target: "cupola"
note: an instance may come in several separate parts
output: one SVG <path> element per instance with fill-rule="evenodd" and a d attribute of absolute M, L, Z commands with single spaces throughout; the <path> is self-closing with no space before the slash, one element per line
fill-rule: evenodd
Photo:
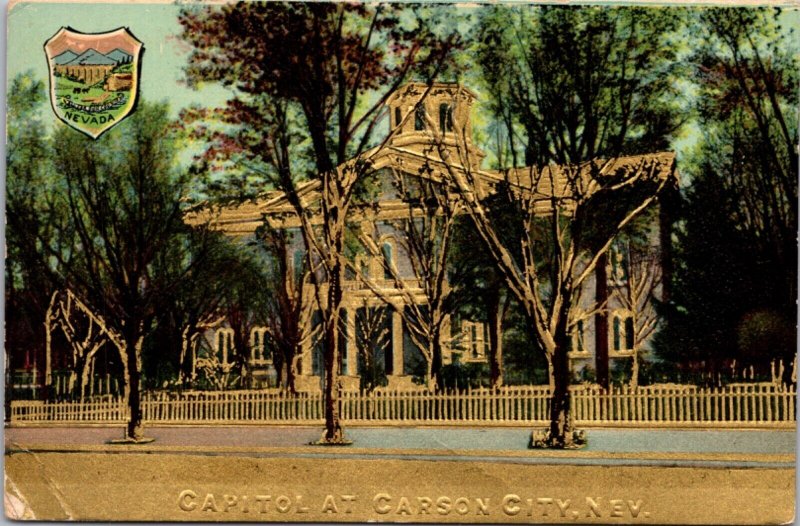
<path fill-rule="evenodd" d="M 473 91 L 456 83 L 435 83 L 431 85 L 423 83 L 409 83 L 398 89 L 387 101 L 390 112 L 390 130 L 394 132 L 393 142 L 409 135 L 426 136 L 433 134 L 446 136 L 456 131 L 460 134 L 465 131 L 467 139 L 471 141 L 472 132 L 470 118 L 471 107 L 476 97 Z"/>

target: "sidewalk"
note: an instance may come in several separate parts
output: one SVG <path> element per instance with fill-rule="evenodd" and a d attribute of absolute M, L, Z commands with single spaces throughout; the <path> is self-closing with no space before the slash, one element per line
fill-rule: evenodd
<path fill-rule="evenodd" d="M 748 467 L 763 463 L 793 464 L 796 447 L 796 432 L 784 430 L 724 430 L 596 429 L 588 431 L 589 447 L 575 451 L 535 451 L 528 449 L 530 428 L 494 428 L 472 429 L 447 427 L 403 428 L 395 427 L 346 429 L 346 435 L 354 442 L 351 447 L 330 449 L 309 446 L 321 433 L 321 428 L 292 426 L 172 427 L 153 427 L 146 429 L 146 435 L 156 439 L 152 444 L 121 447 L 107 445 L 108 440 L 122 437 L 123 427 L 97 427 L 5 428 L 6 448 L 70 451 L 197 451 L 225 453 L 287 454 L 318 457 L 342 455 L 425 458 L 446 455 L 450 457 L 493 459 L 503 457 L 527 461 L 581 460 L 591 464 L 643 463 L 664 460 L 671 464 L 703 461 L 722 462 L 729 466 Z"/>

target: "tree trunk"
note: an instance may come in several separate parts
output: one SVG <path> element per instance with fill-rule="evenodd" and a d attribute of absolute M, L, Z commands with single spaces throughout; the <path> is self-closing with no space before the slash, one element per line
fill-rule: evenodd
<path fill-rule="evenodd" d="M 444 384 L 442 374 L 442 351 L 441 336 L 438 331 L 432 336 L 431 349 L 431 358 L 432 356 L 429 378 L 431 382 L 432 389 L 437 391 L 443 388 Z"/>
<path fill-rule="evenodd" d="M 181 353 L 179 366 L 181 385 L 187 387 L 191 380 L 191 369 L 193 365 L 194 353 L 189 354 L 195 344 L 194 339 L 196 335 L 195 331 L 187 325 L 181 333 Z"/>
<path fill-rule="evenodd" d="M 566 345 L 557 345 L 552 357 L 553 370 L 553 379 L 554 383 L 551 396 L 549 442 L 549 446 L 555 448 L 563 448 L 570 445 L 572 441 L 571 402 L 569 388 L 570 381 L 569 360 Z"/>
<path fill-rule="evenodd" d="M 638 387 L 639 363 L 638 354 L 638 349 L 636 349 L 632 357 L 632 368 L 630 381 L 629 385 L 633 388 Z"/>
<path fill-rule="evenodd" d="M 284 374 L 284 383 L 288 392 L 293 395 L 297 395 L 296 384 L 296 372 L 295 365 L 296 363 L 295 356 L 301 352 L 299 349 L 293 351 L 292 354 L 284 358 L 284 366 L 282 367 Z"/>
<path fill-rule="evenodd" d="M 276 387 L 286 387 L 285 374 L 285 370 L 288 369 L 287 362 L 289 361 L 288 354 L 282 347 L 278 347 L 274 353 L 273 358 L 273 363 L 276 373 Z"/>
<path fill-rule="evenodd" d="M 609 386 L 609 359 L 608 336 L 608 319 L 607 308 L 604 307 L 598 311 L 595 317 L 595 359 L 596 381 L 603 389 L 608 390 Z M 596 305 L 607 305 L 608 295 L 607 255 L 603 254 L 598 260 L 595 272 L 596 290 Z"/>
<path fill-rule="evenodd" d="M 73 400 L 82 399 L 85 391 L 84 382 L 85 356 L 79 354 L 74 357 L 73 369 L 70 373 L 68 388 L 69 395 Z"/>
<path fill-rule="evenodd" d="M 494 389 L 503 386 L 503 378 L 502 335 L 502 320 L 500 294 L 492 295 L 488 310 L 490 354 L 489 358 L 490 366 L 490 386 Z"/>
<path fill-rule="evenodd" d="M 436 384 L 435 379 L 433 373 L 433 358 L 426 362 L 426 376 L 425 378 L 426 382 L 426 386 L 429 391 L 436 391 Z"/>
<path fill-rule="evenodd" d="M 80 359 L 80 381 L 78 382 L 79 388 L 77 399 L 83 400 L 90 395 L 89 391 L 91 358 L 88 356 L 82 356 Z"/>
<path fill-rule="evenodd" d="M 342 277 L 342 264 L 337 260 L 329 276 L 328 304 L 327 306 L 329 313 L 324 335 L 325 379 L 324 391 L 325 413 L 325 430 L 322 442 L 334 444 L 344 442 L 344 434 L 340 421 L 338 402 L 339 387 L 338 382 L 339 370 L 339 339 L 340 307 L 342 299 L 341 281 Z"/>
<path fill-rule="evenodd" d="M 127 438 L 138 441 L 143 438 L 143 432 L 141 402 L 141 388 L 140 384 L 141 376 L 141 350 L 143 339 L 140 335 L 127 337 L 125 343 L 126 347 L 128 380 L 129 384 L 128 395 L 128 403 L 130 414 L 126 434 Z"/>
<path fill-rule="evenodd" d="M 568 351 L 571 336 L 568 331 L 569 307 L 571 300 L 571 291 L 565 287 L 561 290 L 562 298 L 562 306 L 553 336 L 555 346 L 552 353 L 552 374 L 553 383 L 550 404 L 550 424 L 548 442 L 550 448 L 563 448 L 571 446 L 573 441 L 571 403 L 569 388 L 571 374 Z"/>

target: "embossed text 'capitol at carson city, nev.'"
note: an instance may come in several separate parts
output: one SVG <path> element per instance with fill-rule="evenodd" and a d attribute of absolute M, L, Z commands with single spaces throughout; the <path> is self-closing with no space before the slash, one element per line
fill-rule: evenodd
<path fill-rule="evenodd" d="M 583 520 L 597 518 L 649 519 L 651 514 L 645 510 L 645 502 L 640 499 L 589 497 L 581 499 L 562 499 L 551 497 L 537 497 L 509 493 L 501 498 L 453 496 L 409 496 L 378 492 L 366 499 L 356 494 L 329 494 L 315 502 L 300 495 L 274 494 L 233 494 L 211 493 L 187 489 L 179 493 L 177 503 L 181 510 L 194 514 L 213 514 L 222 513 L 258 515 L 262 514 L 277 515 L 319 513 L 334 515 L 366 512 L 381 516 L 410 516 L 427 515 L 475 517 L 494 515 L 519 518 L 523 517 Z"/>

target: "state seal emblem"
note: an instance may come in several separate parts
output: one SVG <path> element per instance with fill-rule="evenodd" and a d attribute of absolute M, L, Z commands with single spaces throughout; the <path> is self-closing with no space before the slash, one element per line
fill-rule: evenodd
<path fill-rule="evenodd" d="M 125 27 L 104 33 L 82 33 L 63 26 L 44 46 L 49 68 L 50 80 L 50 98 L 53 109 L 58 118 L 70 126 L 95 139 L 129 115 L 134 109 L 138 92 L 138 79 L 140 68 L 140 57 L 143 46 Z"/>

